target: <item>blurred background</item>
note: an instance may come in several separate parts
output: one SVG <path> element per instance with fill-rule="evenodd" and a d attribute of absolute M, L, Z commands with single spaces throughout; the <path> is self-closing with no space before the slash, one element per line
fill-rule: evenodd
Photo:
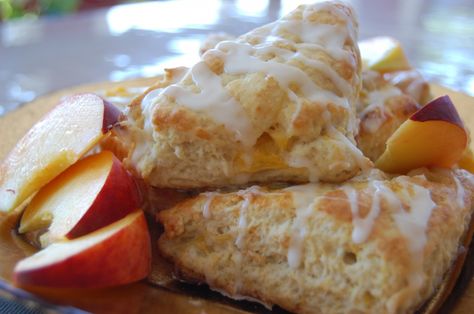
<path fill-rule="evenodd" d="M 0 0 L 0 116 L 35 97 L 66 87 L 108 80 L 116 81 L 144 76 L 154 76 L 162 72 L 165 67 L 192 65 L 198 58 L 199 45 L 209 33 L 223 32 L 238 35 L 276 19 L 295 8 L 298 4 L 318 1 L 278 0 L 198 0 L 153 1 L 75 0 Z M 411 62 L 429 80 L 469 94 L 474 95 L 474 0 L 345 0 L 353 5 L 359 15 L 361 39 L 379 35 L 390 35 L 401 41 Z"/>

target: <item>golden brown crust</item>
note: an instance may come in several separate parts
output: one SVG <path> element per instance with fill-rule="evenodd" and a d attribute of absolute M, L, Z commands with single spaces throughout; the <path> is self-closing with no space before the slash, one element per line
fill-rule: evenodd
<path fill-rule="evenodd" d="M 179 67 L 166 69 L 165 70 L 164 76 L 151 86 L 143 93 L 137 97 L 133 99 L 129 107 L 129 117 L 141 126 L 143 127 L 143 120 L 142 111 L 140 107 L 142 101 L 144 97 L 152 91 L 157 89 L 164 88 L 180 80 L 187 71 L 188 69 L 185 67 Z"/>
<path fill-rule="evenodd" d="M 378 181 L 396 194 L 406 210 L 413 211 L 421 209 L 406 207 L 415 196 L 415 186 L 428 189 L 432 200 L 436 205 L 429 218 L 426 233 L 426 244 L 422 252 L 421 272 L 414 271 L 414 257 L 410 247 L 416 239 L 408 240 L 394 220 L 397 212 L 386 197 L 381 199 L 381 211 L 366 242 L 358 243 L 353 242 L 352 233 L 354 229 L 351 208 L 342 187 L 350 187 L 357 190 L 360 217 L 366 217 L 374 201 L 371 179 L 354 180 L 341 186 L 318 184 L 314 190 L 314 197 L 319 199 L 305 223 L 307 234 L 305 239 L 301 265 L 296 270 L 289 266 L 287 256 L 293 234 L 291 230 L 297 219 L 295 198 L 286 190 L 250 189 L 244 192 L 226 194 L 202 195 L 182 203 L 171 209 L 159 213 L 158 217 L 165 227 L 165 232 L 159 240 L 159 248 L 163 255 L 172 260 L 185 276 L 208 283 L 212 287 L 233 296 L 243 295 L 257 298 L 266 303 L 279 305 L 291 311 L 305 313 L 391 313 L 413 312 L 434 292 L 457 255 L 458 246 L 463 235 L 467 230 L 471 215 L 474 187 L 473 175 L 461 170 L 419 170 L 408 177 L 400 177 Z M 245 211 L 246 221 L 245 233 L 240 248 L 236 243 L 239 233 L 239 224 L 243 204 L 247 197 L 249 204 Z M 415 274 L 422 274 L 422 283 L 419 289 L 412 290 L 409 282 Z M 463 195 L 457 186 L 456 178 L 464 189 Z M 209 212 L 204 216 L 206 205 Z"/>
<path fill-rule="evenodd" d="M 254 57 L 262 61 L 284 64 L 303 72 L 318 89 L 335 95 L 329 100 L 308 100 L 298 82 L 291 82 L 288 87 L 281 85 L 277 78 L 261 70 L 254 73 L 232 74 L 224 70 L 223 52 L 219 50 L 208 50 L 202 57 L 203 62 L 220 79 L 225 90 L 243 109 L 250 122 L 257 145 L 246 147 L 226 125 L 217 122 L 206 112 L 190 109 L 168 94 L 158 97 L 152 104 L 150 110 L 142 108 L 144 97 L 157 88 L 165 88 L 170 80 L 158 84 L 131 105 L 129 135 L 137 145 L 131 149 L 130 155 L 125 161 L 131 170 L 151 185 L 163 187 L 186 188 L 217 187 L 253 182 L 289 181 L 296 182 L 305 182 L 316 178 L 325 181 L 338 182 L 348 179 L 370 164 L 369 160 L 363 157 L 355 146 L 354 133 L 356 129 L 355 104 L 360 84 L 360 57 L 357 45 L 357 24 L 351 8 L 340 3 L 300 7 L 279 22 L 261 27 L 238 38 L 234 43 L 264 46 L 269 35 L 280 38 L 267 43 L 271 49 L 255 51 Z M 290 30 L 301 22 L 337 28 L 343 39 L 339 53 L 334 53 L 335 48 L 323 42 L 316 45 Z M 178 87 L 197 94 L 201 92 L 193 78 L 193 73 L 189 72 L 176 83 Z M 260 147 L 263 137 L 270 152 Z M 348 105 L 335 104 L 337 98 Z M 284 58 L 289 53 L 294 56 Z M 341 140 L 339 134 L 346 140 Z"/>

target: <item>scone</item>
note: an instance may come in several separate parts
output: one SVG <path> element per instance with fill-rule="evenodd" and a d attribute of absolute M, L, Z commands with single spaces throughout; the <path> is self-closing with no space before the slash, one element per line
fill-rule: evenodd
<path fill-rule="evenodd" d="M 357 128 L 355 104 L 360 88 L 360 57 L 357 45 L 357 23 L 351 8 L 339 2 L 326 2 L 312 5 L 303 5 L 280 20 L 254 30 L 232 41 L 224 41 L 204 53 L 201 60 L 175 82 L 165 80 L 147 92 L 130 106 L 129 119 L 124 125 L 123 139 L 133 146 L 125 162 L 131 171 L 151 185 L 159 187 L 178 188 L 216 187 L 245 184 L 249 182 L 269 182 L 276 181 L 305 182 L 312 181 L 341 182 L 352 177 L 372 164 L 356 146 L 354 138 Z"/>
<path fill-rule="evenodd" d="M 384 151 L 388 139 L 402 123 L 406 121 L 409 117 L 421 107 L 417 101 L 406 89 L 402 89 L 386 79 L 383 75 L 377 72 L 368 70 L 362 71 L 362 87 L 357 104 L 357 113 L 360 120 L 358 133 L 356 137 L 357 145 L 365 155 L 373 161 L 377 160 Z"/>
<path fill-rule="evenodd" d="M 305 313 L 413 313 L 436 291 L 458 253 L 460 241 L 470 227 L 474 186 L 474 176 L 463 170 L 427 170 L 422 169 L 408 175 L 391 178 L 376 170 L 366 177 L 357 177 L 343 184 L 309 184 L 274 190 L 255 187 L 232 193 L 206 193 L 159 213 L 158 218 L 166 230 L 159 240 L 159 248 L 162 254 L 173 262 L 185 278 L 207 283 L 210 287 L 234 298 L 255 298 L 269 305 L 276 304 L 292 312 Z"/>

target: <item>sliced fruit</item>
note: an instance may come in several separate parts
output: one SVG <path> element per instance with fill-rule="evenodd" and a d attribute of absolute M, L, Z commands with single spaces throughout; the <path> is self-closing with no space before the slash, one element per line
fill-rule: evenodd
<path fill-rule="evenodd" d="M 376 167 L 384 171 L 392 173 L 405 173 L 415 168 L 433 166 L 449 168 L 456 164 L 461 158 L 467 146 L 468 140 L 468 136 L 461 120 L 453 104 L 448 96 L 443 96 L 432 101 L 417 111 L 394 132 L 387 142 L 386 148 L 384 152 L 375 163 Z"/>
<path fill-rule="evenodd" d="M 411 69 L 411 67 L 405 54 L 401 46 L 400 42 L 390 37 L 375 37 L 359 42 L 359 47 L 364 68 L 383 73 L 389 72 L 406 70 Z"/>
<path fill-rule="evenodd" d="M 118 109 L 95 94 L 80 94 L 66 98 L 33 127 L 28 132 L 17 144 L 0 166 L 0 211 L 8 211 L 13 209 L 67 168 L 74 163 L 100 140 L 118 120 L 121 113 Z"/>
<path fill-rule="evenodd" d="M 146 221 L 143 212 L 139 210 L 112 224 L 87 235 L 73 240 L 55 243 L 33 255 L 18 262 L 14 270 L 14 283 L 21 286 L 33 286 L 75 288 L 100 288 L 130 283 L 142 279 L 148 275 L 151 267 L 151 252 L 150 239 Z"/>
<path fill-rule="evenodd" d="M 472 173 L 474 173 L 474 155 L 473 151 L 469 148 L 467 148 L 463 154 L 461 158 L 458 163 L 459 167 L 468 171 Z"/>
<path fill-rule="evenodd" d="M 122 166 L 120 162 L 111 152 L 105 151 L 98 154 L 89 156 L 79 161 L 43 187 L 33 198 L 23 214 L 19 228 L 20 233 L 24 233 L 49 228 L 40 238 L 43 248 L 51 243 L 68 238 L 76 238 L 96 230 L 124 217 L 140 206 L 140 201 L 137 187 L 133 179 Z"/>

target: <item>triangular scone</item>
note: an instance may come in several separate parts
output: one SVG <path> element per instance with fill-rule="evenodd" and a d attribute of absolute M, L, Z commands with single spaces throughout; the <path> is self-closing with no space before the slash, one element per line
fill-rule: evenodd
<path fill-rule="evenodd" d="M 360 87 L 360 59 L 357 43 L 357 23 L 351 8 L 339 2 L 326 2 L 301 6 L 280 20 L 254 30 L 233 41 L 224 41 L 204 54 L 201 61 L 192 67 L 179 82 L 169 85 L 165 82 L 155 89 L 148 92 L 130 107 L 129 130 L 133 138 L 133 148 L 125 162 L 129 168 L 151 185 L 177 188 L 214 187 L 255 182 L 287 181 L 298 182 L 317 181 L 340 182 L 352 177 L 371 164 L 354 144 L 357 121 L 355 113 L 355 103 Z"/>
<path fill-rule="evenodd" d="M 159 248 L 162 254 L 170 259 L 185 278 L 206 282 L 211 288 L 235 298 L 251 297 L 267 304 L 276 304 L 290 311 L 300 313 L 412 313 L 422 305 L 447 278 L 443 278 L 458 255 L 462 238 L 469 231 L 474 197 L 474 176 L 463 170 L 421 170 L 409 175 L 390 179 L 380 172 L 364 178 L 357 177 L 341 185 L 321 184 L 310 184 L 275 190 L 254 187 L 234 193 L 206 193 L 157 214 L 166 231 L 159 239 Z"/>

